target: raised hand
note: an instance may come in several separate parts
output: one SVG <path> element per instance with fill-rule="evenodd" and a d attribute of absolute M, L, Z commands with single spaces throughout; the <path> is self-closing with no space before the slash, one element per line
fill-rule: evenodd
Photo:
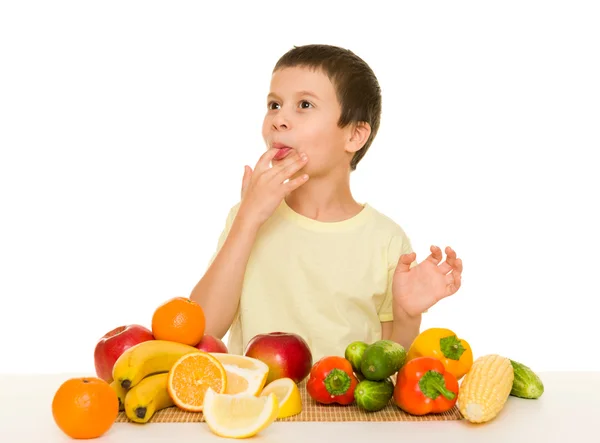
<path fill-rule="evenodd" d="M 291 177 L 304 167 L 308 161 L 307 157 L 294 150 L 283 160 L 270 168 L 271 161 L 277 153 L 279 149 L 271 148 L 262 155 L 255 166 L 254 171 L 249 166 L 245 166 L 241 192 L 241 204 L 237 214 L 260 226 L 269 218 L 288 194 L 302 185 L 309 179 L 305 173 L 292 179 Z"/>
<path fill-rule="evenodd" d="M 416 258 L 416 253 L 404 254 L 400 257 L 393 278 L 393 295 L 395 306 L 410 316 L 415 316 L 424 312 L 442 299 L 455 293 L 461 287 L 461 276 L 463 268 L 462 260 L 456 257 L 456 252 L 448 246 L 445 250 L 447 256 L 445 261 L 440 264 L 442 257 L 442 250 L 436 246 L 430 246 L 431 254 L 422 262 L 410 269 L 410 265 Z"/>

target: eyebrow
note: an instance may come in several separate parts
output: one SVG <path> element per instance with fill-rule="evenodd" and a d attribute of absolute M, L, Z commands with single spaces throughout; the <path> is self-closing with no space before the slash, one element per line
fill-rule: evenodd
<path fill-rule="evenodd" d="M 320 100 L 320 98 L 314 93 L 310 91 L 307 90 L 297 91 L 296 95 L 301 96 L 309 96 L 314 98 L 318 100 Z M 272 92 L 268 94 L 267 99 L 274 98 L 279 98 L 279 96 Z"/>

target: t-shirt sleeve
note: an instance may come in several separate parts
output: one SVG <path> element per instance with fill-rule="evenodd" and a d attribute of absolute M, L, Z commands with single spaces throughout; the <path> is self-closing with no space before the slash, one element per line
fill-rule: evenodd
<path fill-rule="evenodd" d="M 403 231 L 402 232 L 392 237 L 389 243 L 387 253 L 387 290 L 383 301 L 378 311 L 378 314 L 380 322 L 387 322 L 393 320 L 393 313 L 392 304 L 393 300 L 392 287 L 392 283 L 395 270 L 401 255 L 413 252 L 412 246 L 410 240 Z M 416 260 L 410 265 L 411 268 L 418 264 Z"/>
<path fill-rule="evenodd" d="M 221 249 L 230 231 L 231 227 L 239 209 L 240 203 L 238 203 L 230 209 L 226 219 L 225 224 L 218 239 L 216 250 L 214 252 L 208 263 L 208 268 L 212 264 L 218 253 Z"/>

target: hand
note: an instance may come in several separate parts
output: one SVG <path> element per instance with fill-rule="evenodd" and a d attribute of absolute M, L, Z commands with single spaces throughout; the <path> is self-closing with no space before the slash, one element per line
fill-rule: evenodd
<path fill-rule="evenodd" d="M 448 246 L 445 251 L 447 255 L 446 261 L 440 264 L 442 257 L 441 248 L 432 245 L 430 255 L 422 262 L 411 269 L 410 265 L 416 258 L 416 253 L 406 254 L 401 255 L 393 277 L 393 295 L 395 306 L 401 309 L 409 316 L 416 316 L 424 312 L 440 300 L 457 292 L 461 285 L 461 275 L 463 268 L 462 260 L 457 258 L 456 252 Z"/>
<path fill-rule="evenodd" d="M 279 150 L 275 148 L 271 148 L 264 153 L 257 162 L 254 171 L 248 166 L 245 167 L 242 183 L 241 195 L 242 199 L 238 214 L 260 226 L 272 215 L 282 201 L 288 194 L 302 185 L 308 180 L 308 176 L 304 174 L 292 179 L 290 178 L 306 165 L 308 158 L 300 154 L 295 150 L 277 165 L 270 167 L 270 162 Z M 285 179 L 289 182 L 284 183 Z"/>

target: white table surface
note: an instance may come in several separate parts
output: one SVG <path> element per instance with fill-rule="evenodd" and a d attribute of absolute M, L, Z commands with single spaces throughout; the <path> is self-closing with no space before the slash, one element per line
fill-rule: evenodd
<path fill-rule="evenodd" d="M 600 372 L 541 372 L 540 376 L 545 386 L 545 391 L 542 397 L 536 400 L 528 400 L 510 397 L 501 413 L 492 422 L 476 425 L 464 421 L 398 422 L 340 422 L 329 423 L 299 422 L 276 422 L 249 441 L 286 443 L 311 442 L 346 443 L 350 442 L 375 443 L 388 442 L 488 442 L 600 442 Z M 75 441 L 64 435 L 54 422 L 51 413 L 51 401 L 56 390 L 66 378 L 90 374 L 56 374 L 52 375 L 0 375 L 0 443 L 25 443 L 34 442 L 47 443 Z M 121 442 L 196 442 L 233 441 L 218 437 L 210 432 L 205 423 L 149 423 L 145 424 L 115 423 L 111 429 L 101 437 L 91 441 L 116 443 Z"/>

